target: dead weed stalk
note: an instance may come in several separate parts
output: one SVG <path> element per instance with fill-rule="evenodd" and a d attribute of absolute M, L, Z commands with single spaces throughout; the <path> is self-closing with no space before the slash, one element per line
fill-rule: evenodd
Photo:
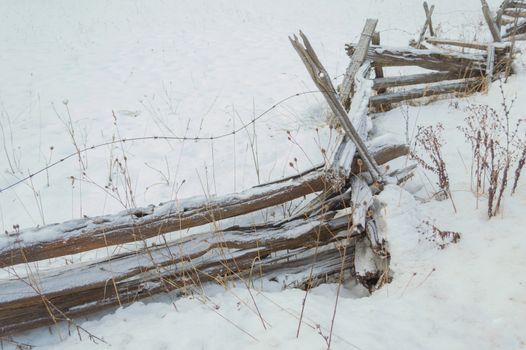
<path fill-rule="evenodd" d="M 444 129 L 441 123 L 436 124 L 438 125 L 425 127 L 419 126 L 415 138 L 415 151 L 411 151 L 411 156 L 425 169 L 435 174 L 438 178 L 437 184 L 441 190 L 435 195 L 438 198 L 450 198 L 454 211 L 457 212 L 456 207 L 451 194 L 449 176 L 447 171 L 446 164 L 443 157 L 442 148 L 445 143 L 442 134 Z M 424 154 L 419 154 L 416 149 L 422 149 Z"/>
<path fill-rule="evenodd" d="M 477 204 L 481 195 L 486 195 L 488 200 L 487 214 L 489 218 L 496 216 L 501 207 L 506 189 L 513 176 L 512 195 L 515 191 L 526 160 L 526 134 L 523 129 L 523 119 L 517 119 L 514 123 L 510 115 L 514 100 L 509 101 L 505 96 L 501 83 L 502 113 L 486 105 L 473 105 L 468 108 L 469 115 L 465 119 L 465 125 L 458 128 L 471 146 L 472 159 L 471 172 L 471 185 L 476 194 Z"/>

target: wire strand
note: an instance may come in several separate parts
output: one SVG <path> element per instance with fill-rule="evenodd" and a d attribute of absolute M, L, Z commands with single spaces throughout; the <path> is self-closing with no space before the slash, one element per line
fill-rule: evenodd
<path fill-rule="evenodd" d="M 317 90 L 310 90 L 290 95 L 280 100 L 254 118 L 246 124 L 232 131 L 214 136 L 204 137 L 197 137 L 161 136 L 149 136 L 125 138 L 116 139 L 81 149 L 66 156 L 32 173 L 18 180 L 3 188 L 0 188 L 0 193 L 4 192 L 16 186 L 69 159 L 81 153 L 117 143 L 121 143 L 137 141 L 154 140 L 176 140 L 185 141 L 189 140 L 194 141 L 215 140 L 224 138 L 235 135 L 250 126 L 280 105 L 294 98 L 309 94 L 320 93 L 323 91 Z"/>

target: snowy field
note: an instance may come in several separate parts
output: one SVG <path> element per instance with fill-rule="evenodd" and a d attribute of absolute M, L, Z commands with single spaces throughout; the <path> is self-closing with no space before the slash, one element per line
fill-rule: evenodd
<path fill-rule="evenodd" d="M 323 160 L 321 150 L 335 134 L 326 125 L 325 104 L 286 37 L 300 29 L 307 34 L 331 76 L 340 79 L 348 63 L 343 44 L 357 40 L 367 17 L 377 18 L 383 44 L 405 46 L 417 36 L 425 19 L 421 0 L 261 1 L 228 0 L 208 1 L 18 1 L 0 0 L 0 189 L 80 149 L 119 138 L 158 136 L 214 138 L 210 140 L 147 140 L 102 147 L 71 158 L 0 194 L 0 230 L 11 230 L 13 226 L 30 227 L 82 217 L 114 213 L 125 208 L 192 196 L 230 193 L 298 172 Z M 462 125 L 469 105 L 482 104 L 502 109 L 499 82 L 495 82 L 488 93 L 461 99 L 439 101 L 425 106 L 400 108 L 375 116 L 375 134 L 391 133 L 402 141 L 414 134 L 417 126 L 443 123 L 447 142 L 444 149 L 457 213 L 448 201 L 430 200 L 434 182 L 422 171 L 404 188 L 389 185 L 379 197 L 385 204 L 384 229 L 391 246 L 393 281 L 369 297 L 356 286 L 346 286 L 339 298 L 331 349 L 526 349 L 526 217 L 526 182 L 523 177 L 513 198 L 507 194 L 500 215 L 488 221 L 484 201 L 476 207 L 476 198 L 470 190 L 469 147 L 457 126 Z M 98 345 L 61 327 L 35 330 L 15 338 L 45 349 L 325 349 L 338 286 L 330 284 L 315 288 L 308 296 L 300 336 L 295 338 L 304 292 L 300 290 L 281 290 L 279 283 L 270 283 L 252 294 L 268 328 L 264 329 L 246 287 L 206 287 L 207 302 L 199 298 L 178 298 L 174 305 L 166 295 L 77 320 L 82 326 L 108 343 Z M 433 20 L 441 37 L 486 41 L 491 38 L 482 18 L 479 1 L 436 0 Z M 516 99 L 511 114 L 513 121 L 526 117 L 526 59 L 519 52 L 516 62 L 516 72 L 503 87 L 505 96 Z M 421 229 L 426 220 L 443 229 L 461 232 L 461 240 L 441 250 Z M 255 120 L 253 125 L 225 138 L 213 137 L 230 133 Z M 125 165 L 120 170 L 113 161 L 117 157 Z M 489 6 L 496 8 L 501 1 L 491 0 Z"/>

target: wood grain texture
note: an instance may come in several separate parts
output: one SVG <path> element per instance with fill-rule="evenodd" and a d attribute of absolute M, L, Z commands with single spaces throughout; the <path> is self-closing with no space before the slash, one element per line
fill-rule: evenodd
<path fill-rule="evenodd" d="M 348 109 L 349 111 L 351 99 L 351 93 L 353 86 L 355 77 L 360 67 L 364 62 L 367 56 L 367 53 L 378 21 L 375 19 L 367 19 L 363 30 L 357 45 L 353 54 L 349 65 L 346 70 L 340 92 L 341 102 L 347 111 Z"/>
<path fill-rule="evenodd" d="M 330 219 L 335 214 L 328 212 L 323 216 L 306 220 L 299 220 L 276 225 L 270 224 L 254 227 L 233 227 L 223 231 L 192 235 L 165 245 L 150 247 L 92 262 L 52 269 L 29 277 L 1 282 L 0 287 L 2 293 L 0 299 L 0 336 L 40 326 L 52 324 L 67 317 L 84 315 L 113 306 L 124 305 L 149 296 L 174 290 L 185 292 L 200 288 L 200 284 L 210 281 L 220 282 L 229 277 L 236 278 L 254 271 L 262 271 L 286 268 L 288 264 L 305 255 L 313 255 L 308 249 L 316 246 L 321 247 L 343 240 L 355 239 L 363 236 L 363 232 L 348 233 L 348 228 L 352 226 L 351 217 L 347 216 Z M 327 264 L 320 258 L 320 269 Z M 347 251 L 353 255 L 352 245 Z"/>
<path fill-rule="evenodd" d="M 375 106 L 383 104 L 395 103 L 413 99 L 451 93 L 469 93 L 475 91 L 481 84 L 481 80 L 478 78 L 470 78 L 455 82 L 445 83 L 438 85 L 412 89 L 374 96 L 370 100 L 371 105 Z"/>
<path fill-rule="evenodd" d="M 416 48 L 419 49 L 424 38 L 425 34 L 427 30 L 431 25 L 431 17 L 433 13 L 434 9 L 434 5 L 433 4 L 429 10 L 427 8 L 427 4 L 428 3 L 424 2 L 424 7 L 426 14 L 426 20 L 420 33 L 419 38 L 416 45 Z"/>
<path fill-rule="evenodd" d="M 470 54 L 439 50 L 418 49 L 408 48 L 384 47 L 372 46 L 368 52 L 368 58 L 372 61 L 374 66 L 381 66 L 385 67 L 398 66 L 416 66 L 432 70 L 443 71 L 452 71 L 457 72 L 462 75 L 467 72 L 472 71 L 485 72 L 485 67 L 486 59 L 485 54 Z M 355 44 L 347 44 L 348 53 L 353 50 Z"/>
<path fill-rule="evenodd" d="M 489 43 L 471 42 L 456 40 L 436 38 L 427 38 L 426 41 L 432 44 L 453 46 L 462 47 L 480 50 L 485 51 L 487 50 L 489 45 L 493 45 L 497 53 L 502 54 L 510 51 L 510 47 L 509 43 Z"/>
<path fill-rule="evenodd" d="M 425 0 L 423 4 L 423 5 L 426 17 L 427 18 L 429 18 L 428 23 L 429 32 L 432 37 L 436 36 L 435 35 L 435 34 L 432 22 L 432 13 L 429 8 L 428 4 Z"/>
<path fill-rule="evenodd" d="M 425 73 L 393 77 L 377 78 L 373 80 L 373 89 L 383 89 L 402 86 L 430 83 L 456 79 L 462 78 L 458 73 L 445 71 L 443 72 Z"/>
<path fill-rule="evenodd" d="M 310 170 L 301 176 L 253 188 L 239 193 L 213 198 L 202 198 L 189 201 L 173 201 L 154 206 L 130 209 L 117 214 L 98 217 L 80 219 L 17 232 L 11 232 L 8 237 L 2 237 L 4 245 L 0 250 L 0 267 L 52 258 L 119 244 L 140 241 L 162 234 L 181 230 L 245 214 L 286 202 L 330 187 L 332 182 L 329 172 L 322 168 Z M 6 238 L 10 241 L 5 244 Z"/>
<path fill-rule="evenodd" d="M 494 41 L 497 42 L 501 42 L 502 40 L 499 29 L 491 14 L 489 7 L 486 1 L 487 0 L 481 0 L 482 7 L 482 11 L 486 22 L 488 26 Z"/>
<path fill-rule="evenodd" d="M 486 67 L 486 87 L 488 90 L 493 80 L 493 76 L 495 63 L 495 48 L 493 45 L 489 45 L 488 48 L 487 60 Z"/>
<path fill-rule="evenodd" d="M 322 93 L 326 101 L 348 137 L 354 145 L 355 149 L 363 160 L 367 165 L 372 177 L 376 180 L 380 179 L 381 175 L 373 156 L 368 151 L 363 140 L 367 137 L 366 123 L 368 110 L 367 105 L 367 100 L 372 91 L 371 87 L 365 80 L 365 75 L 369 73 L 369 65 L 360 66 L 361 74 L 357 73 L 355 79 L 358 85 L 357 90 L 353 96 L 353 102 L 351 105 L 351 109 L 348 115 L 341 101 L 345 98 L 345 94 L 341 95 L 341 100 L 334 87 L 331 78 L 319 60 L 313 48 L 305 34 L 300 31 L 301 43 L 296 35 L 289 37 L 291 43 L 305 65 L 313 81 Z"/>

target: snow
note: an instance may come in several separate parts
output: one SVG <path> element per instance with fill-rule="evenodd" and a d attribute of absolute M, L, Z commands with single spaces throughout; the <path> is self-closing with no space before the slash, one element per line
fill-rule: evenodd
<path fill-rule="evenodd" d="M 22 246 L 36 245 L 59 239 L 68 240 L 87 233 L 96 231 L 95 237 L 105 235 L 117 226 L 124 225 L 145 225 L 159 219 L 178 219 L 194 210 L 198 210 L 204 207 L 218 207 L 237 203 L 255 197 L 261 197 L 265 195 L 269 195 L 282 189 L 292 187 L 298 180 L 290 179 L 277 183 L 273 183 L 263 186 L 257 186 L 237 193 L 221 196 L 198 196 L 165 202 L 158 205 L 151 205 L 147 207 L 131 208 L 112 215 L 103 215 L 92 218 L 74 219 L 58 224 L 53 224 L 21 230 L 17 229 L 6 230 L 6 235 L 0 237 L 0 252 L 11 250 L 13 245 Z M 302 181 L 319 176 L 319 172 L 313 172 L 302 176 Z"/>
<path fill-rule="evenodd" d="M 119 137 L 164 136 L 206 137 L 227 133 L 248 122 L 285 97 L 316 89 L 286 37 L 300 29 L 306 33 L 332 78 L 341 76 L 348 62 L 342 45 L 357 40 L 367 17 L 377 18 L 383 44 L 402 47 L 418 34 L 425 19 L 421 1 L 339 1 L 292 0 L 287 2 L 230 0 L 208 1 L 94 1 L 73 3 L 55 0 L 40 4 L 29 1 L 0 2 L 0 85 L 0 189 L 76 150 L 66 129 L 69 111 L 79 146 L 90 146 Z M 373 140 L 411 140 L 418 125 L 444 124 L 447 142 L 444 148 L 457 214 L 449 201 L 429 200 L 435 181 L 421 170 L 404 188 L 389 184 L 380 195 L 383 217 L 379 228 L 389 243 L 393 281 L 370 296 L 359 286 L 345 284 L 339 296 L 331 349 L 526 349 L 526 238 L 521 228 L 525 226 L 526 182 L 524 176 L 514 197 L 506 196 L 501 214 L 488 221 L 482 199 L 477 208 L 465 164 L 470 150 L 456 126 L 462 125 L 468 104 L 486 104 L 501 109 L 499 82 L 495 82 L 488 93 L 461 99 L 450 99 L 416 107 L 408 106 L 377 115 L 371 130 Z M 337 135 L 325 126 L 325 108 L 321 94 L 310 93 L 293 98 L 273 109 L 252 126 L 234 136 L 211 141 L 149 141 L 118 144 L 82 154 L 87 182 L 78 182 L 82 172 L 77 156 L 0 195 L 0 231 L 65 221 L 115 213 L 131 207 L 201 196 L 185 205 L 297 173 L 323 161 L 322 151 Z M 62 326 L 31 331 L 17 336 L 17 340 L 49 349 L 175 349 L 182 348 L 319 349 L 328 348 L 323 336 L 329 334 L 338 285 L 324 284 L 308 293 L 300 336 L 295 338 L 304 292 L 300 290 L 283 290 L 280 282 L 264 281 L 250 292 L 244 285 L 210 286 L 190 297 L 161 296 L 77 320 L 80 325 L 108 343 L 97 345 Z M 442 38 L 490 40 L 477 1 L 436 0 L 433 21 Z M 515 61 L 516 75 L 503 86 L 506 96 L 516 97 L 512 118 L 524 118 L 526 66 L 522 52 Z M 426 222 L 461 234 L 460 242 L 441 248 Z M 110 165 L 117 156 L 122 163 L 124 152 L 128 160 L 126 175 Z M 111 173 L 117 192 L 103 191 Z M 391 169 L 408 164 L 406 158 L 392 162 Z M 133 198 L 124 191 L 129 174 Z M 251 297 L 267 324 L 265 330 Z M 488 1 L 491 9 L 500 1 Z"/>

